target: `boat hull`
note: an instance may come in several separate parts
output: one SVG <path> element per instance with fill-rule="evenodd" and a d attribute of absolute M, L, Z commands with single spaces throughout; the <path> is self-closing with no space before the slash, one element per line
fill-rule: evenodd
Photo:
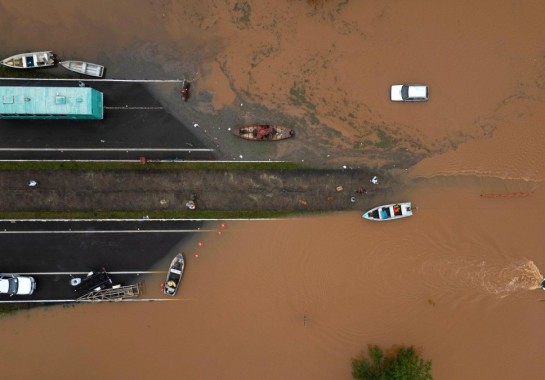
<path fill-rule="evenodd" d="M 2 64 L 5 66 L 18 69 L 26 69 L 39 68 L 53 66 L 55 58 L 52 51 L 46 51 L 42 52 L 34 52 L 18 54 L 7 58 L 1 61 L 0 62 Z"/>
<path fill-rule="evenodd" d="M 379 206 L 368 211 L 363 214 L 362 218 L 369 220 L 376 221 L 388 221 L 392 220 L 405 218 L 413 215 L 412 207 L 411 202 L 405 202 L 401 203 L 397 203 Z"/>
<path fill-rule="evenodd" d="M 81 61 L 69 60 L 71 61 L 64 61 L 60 62 L 61 66 L 71 71 L 81 74 L 96 77 L 103 77 L 104 71 L 104 66 L 93 63 Z"/>
<path fill-rule="evenodd" d="M 248 125 L 240 127 L 234 130 L 234 133 L 239 137 L 247 140 L 256 141 L 277 141 L 287 139 L 292 137 L 295 135 L 294 131 L 290 128 L 280 126 L 270 125 Z"/>
<path fill-rule="evenodd" d="M 163 286 L 163 294 L 171 296 L 175 296 L 179 288 L 180 284 L 183 274 L 185 263 L 183 253 L 179 253 L 172 261 L 170 265 L 169 270 L 167 274 L 166 281 Z"/>

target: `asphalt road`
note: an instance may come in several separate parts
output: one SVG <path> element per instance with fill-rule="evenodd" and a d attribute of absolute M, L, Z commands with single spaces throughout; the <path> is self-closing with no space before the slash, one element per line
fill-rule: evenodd
<path fill-rule="evenodd" d="M 50 81 L 46 80 L 20 80 L 0 79 L 0 86 L 38 86 L 71 87 L 78 86 L 79 81 L 104 93 L 104 120 L 0 120 L 0 160 L 136 160 L 143 156 L 157 160 L 215 160 L 214 151 L 205 146 L 192 132 L 192 127 L 185 126 L 151 95 L 145 82 L 139 82 L 104 80 L 97 81 L 75 80 Z M 179 108 L 188 107 L 180 99 Z M 176 83 L 166 83 L 165 86 L 176 86 Z"/>
<path fill-rule="evenodd" d="M 128 221 L 68 221 L 0 221 L 0 244 L 2 251 L 0 258 L 0 267 L 2 273 L 18 273 L 35 277 L 37 284 L 36 290 L 32 296 L 14 296 L 0 295 L 0 302 L 72 300 L 81 295 L 74 292 L 74 288 L 70 284 L 71 276 L 82 277 L 91 271 L 104 268 L 110 273 L 114 284 L 131 285 L 138 283 L 141 274 L 146 272 L 158 262 L 171 256 L 178 252 L 178 246 L 197 234 L 205 232 L 201 221 L 158 221 L 150 220 Z M 161 297 L 158 290 L 156 295 L 150 295 L 151 298 Z"/>

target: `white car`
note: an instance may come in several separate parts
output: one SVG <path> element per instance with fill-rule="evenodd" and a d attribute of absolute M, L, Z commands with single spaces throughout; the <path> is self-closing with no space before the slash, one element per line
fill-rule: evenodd
<path fill-rule="evenodd" d="M 36 283 L 33 277 L 23 276 L 18 275 L 14 274 L 0 274 L 0 294 L 7 294 L 11 296 L 16 295 L 32 295 L 36 287 Z"/>
<path fill-rule="evenodd" d="M 425 85 L 392 85 L 391 88 L 391 101 L 428 101 L 428 87 Z"/>

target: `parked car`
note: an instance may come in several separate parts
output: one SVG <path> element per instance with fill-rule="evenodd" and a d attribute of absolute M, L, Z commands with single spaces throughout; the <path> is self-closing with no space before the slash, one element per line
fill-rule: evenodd
<path fill-rule="evenodd" d="M 391 101 L 428 101 L 428 86 L 424 85 L 392 85 L 391 88 Z"/>
<path fill-rule="evenodd" d="M 15 274 L 0 274 L 0 294 L 9 294 L 10 296 L 17 295 L 32 295 L 36 287 L 36 283 L 33 277 L 22 276 Z"/>

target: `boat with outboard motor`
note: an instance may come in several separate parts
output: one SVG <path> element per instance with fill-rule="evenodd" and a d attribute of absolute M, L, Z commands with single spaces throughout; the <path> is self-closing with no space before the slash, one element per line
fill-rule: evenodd
<path fill-rule="evenodd" d="M 405 202 L 403 203 L 398 203 L 385 205 L 374 208 L 368 211 L 361 216 L 365 219 L 376 221 L 386 221 L 408 217 L 413 215 L 412 209 L 411 202 Z"/>
<path fill-rule="evenodd" d="M 169 266 L 169 270 L 166 278 L 166 282 L 161 285 L 164 294 L 167 295 L 173 296 L 177 293 L 183 274 L 185 263 L 183 253 L 178 253 Z"/>
<path fill-rule="evenodd" d="M 26 69 L 46 67 L 54 65 L 55 59 L 54 55 L 52 51 L 45 51 L 41 52 L 33 52 L 18 54 L 7 58 L 0 61 L 0 63 L 8 67 L 20 69 Z"/>

